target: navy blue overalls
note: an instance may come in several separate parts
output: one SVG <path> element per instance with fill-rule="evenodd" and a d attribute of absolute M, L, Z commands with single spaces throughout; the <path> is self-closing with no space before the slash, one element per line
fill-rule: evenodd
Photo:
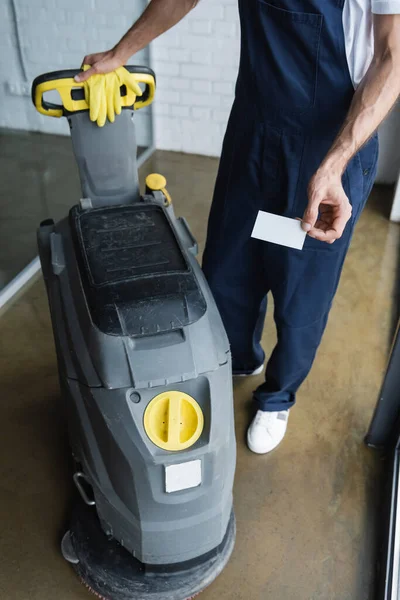
<path fill-rule="evenodd" d="M 307 186 L 331 145 L 346 116 L 354 93 L 347 63 L 342 22 L 343 0 L 239 0 L 242 37 L 240 66 L 234 103 L 226 132 L 210 217 L 203 267 L 222 316 L 231 345 L 234 373 L 249 373 L 262 364 L 265 357 L 260 343 L 267 305 L 267 292 L 273 294 L 278 341 L 266 368 L 266 380 L 254 394 L 261 410 L 277 411 L 290 408 L 295 401 L 295 393 L 309 372 L 322 337 L 355 224 L 370 192 L 375 175 L 378 149 L 377 137 L 373 137 L 350 162 L 343 178 L 343 185 L 354 210 L 342 237 L 331 245 L 307 237 L 302 251 L 252 239 L 251 235 L 258 211 L 262 210 L 292 218 L 302 217 L 308 201 Z"/>

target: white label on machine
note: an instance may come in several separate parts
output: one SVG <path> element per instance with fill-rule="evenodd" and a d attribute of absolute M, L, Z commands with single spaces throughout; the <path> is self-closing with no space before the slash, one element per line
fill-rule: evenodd
<path fill-rule="evenodd" d="M 257 217 L 252 234 L 253 238 L 297 249 L 302 250 L 307 232 L 303 231 L 299 220 L 280 216 L 263 211 L 259 211 Z"/>
<path fill-rule="evenodd" d="M 202 471 L 201 460 L 187 462 L 168 466 L 165 467 L 165 476 L 166 492 L 170 493 L 192 488 L 199 486 L 202 481 Z"/>

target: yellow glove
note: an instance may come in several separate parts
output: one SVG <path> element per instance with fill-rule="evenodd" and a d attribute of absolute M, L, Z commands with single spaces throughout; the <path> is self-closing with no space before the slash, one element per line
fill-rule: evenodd
<path fill-rule="evenodd" d="M 85 99 L 90 109 L 90 118 L 92 122 L 96 121 L 99 127 L 104 126 L 107 116 L 111 124 L 115 119 L 115 114 L 121 114 L 121 102 L 120 87 L 124 85 L 138 96 L 142 96 L 142 90 L 135 79 L 133 74 L 129 73 L 123 66 L 107 74 L 100 74 L 91 76 L 84 84 Z M 83 65 L 84 72 L 89 69 L 90 65 Z"/>

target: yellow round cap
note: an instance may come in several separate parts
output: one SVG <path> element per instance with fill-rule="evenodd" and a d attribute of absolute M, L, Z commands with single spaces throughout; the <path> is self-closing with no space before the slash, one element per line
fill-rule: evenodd
<path fill-rule="evenodd" d="M 152 442 L 157 446 L 165 450 L 172 451 L 179 451 L 184 450 L 192 446 L 199 438 L 203 430 L 204 424 L 204 418 L 203 413 L 198 403 L 190 396 L 184 393 L 176 391 L 169 391 L 158 395 L 149 403 L 145 411 L 144 418 L 144 426 L 146 433 Z"/>
<path fill-rule="evenodd" d="M 161 190 L 166 187 L 167 183 L 166 179 L 163 175 L 155 173 L 151 174 L 146 177 L 146 185 L 150 190 L 157 191 Z"/>

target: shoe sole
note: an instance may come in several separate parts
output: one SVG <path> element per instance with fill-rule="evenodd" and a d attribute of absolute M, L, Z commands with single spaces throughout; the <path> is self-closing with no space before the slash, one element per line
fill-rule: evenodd
<path fill-rule="evenodd" d="M 234 379 L 235 378 L 239 378 L 250 377 L 259 375 L 263 372 L 264 366 L 265 365 L 261 365 L 251 373 L 245 374 L 243 373 L 242 375 L 241 373 L 237 374 L 233 374 Z"/>

